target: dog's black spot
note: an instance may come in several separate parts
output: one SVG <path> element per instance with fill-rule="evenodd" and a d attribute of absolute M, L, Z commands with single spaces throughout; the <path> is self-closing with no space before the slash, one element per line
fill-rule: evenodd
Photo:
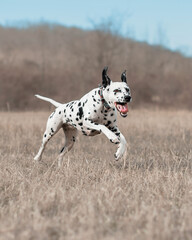
<path fill-rule="evenodd" d="M 87 113 L 90 114 L 90 112 Z"/>
<path fill-rule="evenodd" d="M 75 141 L 75 137 L 73 135 L 72 139 L 74 143 Z"/>
<path fill-rule="evenodd" d="M 109 111 L 107 110 L 103 111 L 106 113 Z"/>
<path fill-rule="evenodd" d="M 73 115 L 70 114 L 69 116 L 71 117 Z"/>
<path fill-rule="evenodd" d="M 98 111 L 94 110 L 95 113 Z"/>
<path fill-rule="evenodd" d="M 61 111 L 59 111 L 59 114 L 61 114 Z"/>
<path fill-rule="evenodd" d="M 83 115 L 83 108 L 81 106 L 79 109 L 79 118 L 81 119 Z"/>
<path fill-rule="evenodd" d="M 117 130 L 118 129 L 114 128 L 110 130 L 113 132 L 117 132 Z"/>
<path fill-rule="evenodd" d="M 85 121 L 87 121 L 87 118 L 85 118 Z"/>
<path fill-rule="evenodd" d="M 51 127 L 51 132 L 54 133 L 53 127 L 52 129 Z"/>
<path fill-rule="evenodd" d="M 104 120 L 106 120 L 108 119 L 104 117 Z"/>
<path fill-rule="evenodd" d="M 95 106 L 97 105 L 93 104 L 94 107 L 97 107 Z"/>
<path fill-rule="evenodd" d="M 109 120 L 105 126 L 109 126 L 111 124 L 111 120 L 110 122 Z"/>
<path fill-rule="evenodd" d="M 84 125 L 82 123 L 78 123 L 79 127 L 80 126 Z"/>
<path fill-rule="evenodd" d="M 66 111 L 66 109 L 64 109 L 64 114 Z"/>
<path fill-rule="evenodd" d="M 105 118 L 107 115 L 108 114 L 104 114 Z"/>
<path fill-rule="evenodd" d="M 112 116 L 115 114 L 111 113 L 111 117 Z"/>
<path fill-rule="evenodd" d="M 81 106 L 81 102 L 79 102 L 78 106 Z"/>
<path fill-rule="evenodd" d="M 120 136 L 120 133 L 119 132 L 114 134 L 117 136 Z"/>
<path fill-rule="evenodd" d="M 73 112 L 74 110 L 72 107 L 71 111 Z"/>
<path fill-rule="evenodd" d="M 45 133 L 44 137 L 48 136 L 46 135 Z"/>
<path fill-rule="evenodd" d="M 60 152 L 61 153 L 64 151 L 65 147 L 63 147 Z"/>
<path fill-rule="evenodd" d="M 96 102 L 96 100 L 97 99 L 93 98 L 93 101 Z"/>
<path fill-rule="evenodd" d="M 83 135 L 87 136 L 87 133 L 84 131 L 82 131 Z"/>
<path fill-rule="evenodd" d="M 79 121 L 78 117 L 77 119 L 76 117 L 76 121 Z"/>
<path fill-rule="evenodd" d="M 68 107 L 70 105 L 68 104 L 65 106 Z"/>

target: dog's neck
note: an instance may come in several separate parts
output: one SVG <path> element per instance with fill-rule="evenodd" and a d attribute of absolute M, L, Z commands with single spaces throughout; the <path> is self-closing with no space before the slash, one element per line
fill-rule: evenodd
<path fill-rule="evenodd" d="M 103 105 L 107 110 L 111 109 L 111 108 L 105 99 L 104 100 L 103 93 L 103 87 L 101 86 L 99 86 L 99 93 L 101 101 Z"/>

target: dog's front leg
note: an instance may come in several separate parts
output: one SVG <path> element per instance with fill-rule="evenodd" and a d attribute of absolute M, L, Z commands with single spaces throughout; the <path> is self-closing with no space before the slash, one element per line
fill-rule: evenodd
<path fill-rule="evenodd" d="M 125 152 L 127 147 L 127 143 L 125 138 L 119 131 L 120 135 L 120 143 L 118 147 L 117 152 L 115 154 L 115 159 L 118 160 L 123 156 Z"/>
<path fill-rule="evenodd" d="M 106 136 L 111 142 L 116 144 L 120 143 L 120 138 L 116 134 L 111 131 L 105 126 L 92 121 L 93 120 L 87 119 L 89 118 L 84 118 L 83 125 L 88 128 L 99 131 L 105 134 Z"/>
<path fill-rule="evenodd" d="M 127 143 L 125 138 L 118 128 L 117 126 L 110 126 L 111 131 L 115 133 L 115 135 L 119 137 L 120 139 L 120 143 L 118 147 L 117 151 L 114 155 L 116 160 L 119 160 L 122 156 L 123 158 L 123 156 L 125 152 L 127 147 Z"/>

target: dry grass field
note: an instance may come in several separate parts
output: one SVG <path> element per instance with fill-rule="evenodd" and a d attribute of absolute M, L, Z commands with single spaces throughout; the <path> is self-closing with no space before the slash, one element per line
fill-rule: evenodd
<path fill-rule="evenodd" d="M 126 119 L 118 119 L 120 128 L 128 142 L 128 152 L 126 162 L 122 160 L 117 162 L 113 158 L 116 146 L 111 144 L 105 136 L 87 137 L 79 136 L 73 150 L 67 155 L 62 168 L 57 168 L 56 157 L 62 146 L 62 131 L 57 134 L 48 144 L 41 163 L 34 162 L 33 158 L 39 147 L 49 112 L 0 113 L 0 240 L 7 240 L 53 240 L 62 239 L 95 240 L 136 239 L 140 240 L 161 239 L 192 239 L 192 112 L 187 111 L 139 110 L 132 110 Z"/>

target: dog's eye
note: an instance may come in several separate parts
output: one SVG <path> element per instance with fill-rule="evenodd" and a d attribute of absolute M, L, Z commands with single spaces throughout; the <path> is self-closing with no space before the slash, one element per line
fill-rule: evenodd
<path fill-rule="evenodd" d="M 129 89 L 127 88 L 125 88 L 126 92 L 129 92 Z"/>
<path fill-rule="evenodd" d="M 120 92 L 122 91 L 119 89 L 115 89 L 114 91 L 115 93 Z"/>

